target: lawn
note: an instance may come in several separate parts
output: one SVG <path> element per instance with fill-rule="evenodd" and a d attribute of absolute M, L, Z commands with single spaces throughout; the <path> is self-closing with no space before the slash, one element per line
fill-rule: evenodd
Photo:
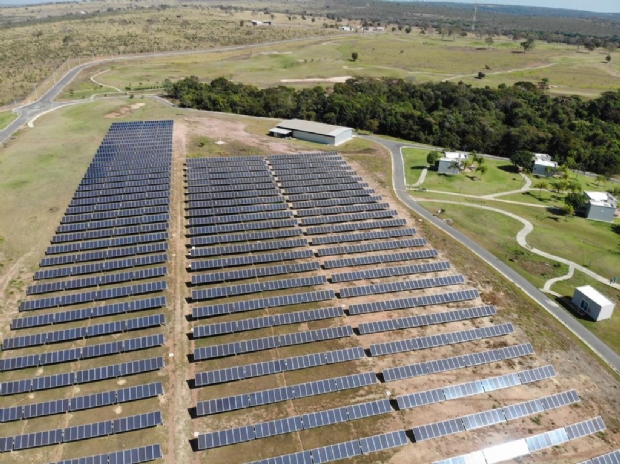
<path fill-rule="evenodd" d="M 4 112 L 0 112 L 0 130 L 2 130 L 6 127 L 14 120 L 17 118 L 17 114 L 16 114 L 11 111 L 2 111 Z"/>
<path fill-rule="evenodd" d="M 440 190 L 448 192 L 475 195 L 484 195 L 507 191 L 517 190 L 523 186 L 524 182 L 508 159 L 500 161 L 486 158 L 483 163 L 487 168 L 487 172 L 482 175 L 476 172 L 464 171 L 455 176 L 439 174 L 433 169 L 428 170 L 425 180 L 421 187 L 431 190 Z M 426 157 L 429 151 L 404 147 L 403 151 L 406 175 L 408 184 L 416 183 L 422 169 L 427 166 Z"/>
<path fill-rule="evenodd" d="M 528 191 L 519 193 L 514 193 L 512 194 L 499 196 L 498 199 L 512 201 L 514 201 L 536 205 L 562 207 L 565 205 L 564 200 L 565 194 L 560 194 L 553 191 L 544 190 L 540 191 L 537 189 L 533 189 Z M 533 180 L 533 185 L 535 185 L 537 181 Z"/>

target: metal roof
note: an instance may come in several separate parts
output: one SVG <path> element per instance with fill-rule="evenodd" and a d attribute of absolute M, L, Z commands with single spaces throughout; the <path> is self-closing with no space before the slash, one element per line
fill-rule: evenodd
<path fill-rule="evenodd" d="M 618 200 L 610 194 L 606 192 L 599 192 L 585 191 L 584 193 L 588 198 L 591 205 L 596 206 L 612 208 L 617 208 Z"/>
<path fill-rule="evenodd" d="M 277 128 L 301 131 L 322 135 L 335 137 L 347 131 L 353 130 L 351 128 L 338 126 L 315 122 L 296 119 L 279 122 Z"/>
<path fill-rule="evenodd" d="M 613 304 L 613 302 L 589 285 L 579 287 L 575 290 L 578 290 L 585 296 L 597 304 L 602 307 Z"/>
<path fill-rule="evenodd" d="M 275 127 L 269 130 L 270 133 L 276 133 L 280 134 L 287 135 L 291 134 L 292 130 L 279 128 L 280 127 Z"/>

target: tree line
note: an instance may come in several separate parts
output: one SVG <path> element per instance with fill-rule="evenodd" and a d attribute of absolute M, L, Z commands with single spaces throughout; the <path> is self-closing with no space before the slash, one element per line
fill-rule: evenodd
<path fill-rule="evenodd" d="M 164 90 L 167 96 L 177 100 L 180 106 L 205 110 L 287 119 L 296 118 L 352 127 L 357 129 L 452 149 L 486 153 L 510 158 L 519 151 L 548 153 L 557 161 L 573 169 L 586 170 L 605 175 L 620 174 L 620 91 L 605 92 L 598 98 L 586 102 L 577 96 L 549 96 L 529 82 L 519 82 L 512 86 L 500 85 L 498 89 L 480 88 L 447 82 L 415 84 L 392 78 L 354 78 L 329 88 L 319 87 L 300 89 L 284 86 L 260 88 L 219 78 L 203 84 L 197 77 L 189 77 L 174 83 L 164 81 Z"/>

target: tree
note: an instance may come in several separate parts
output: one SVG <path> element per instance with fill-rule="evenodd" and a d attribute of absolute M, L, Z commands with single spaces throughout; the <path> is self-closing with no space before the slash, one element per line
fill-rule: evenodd
<path fill-rule="evenodd" d="M 493 45 L 494 41 L 493 37 L 489 35 L 485 40 L 485 41 L 489 48 Z"/>
<path fill-rule="evenodd" d="M 412 28 L 408 26 L 405 28 L 405 32 L 408 34 L 410 34 L 412 30 Z"/>
<path fill-rule="evenodd" d="M 442 153 L 437 151 L 430 151 L 427 155 L 427 156 L 426 160 L 429 166 L 434 166 L 437 162 L 442 156 Z"/>
<path fill-rule="evenodd" d="M 240 23 L 240 27 L 244 27 L 245 22 L 244 20 L 240 20 L 239 25 Z"/>
<path fill-rule="evenodd" d="M 568 182 L 565 180 L 559 180 L 553 184 L 555 188 L 557 193 L 561 193 L 567 190 L 568 186 Z"/>
<path fill-rule="evenodd" d="M 602 175 L 597 175 L 595 179 L 595 182 L 597 186 L 599 186 L 601 182 L 605 182 L 606 180 L 606 176 Z"/>
<path fill-rule="evenodd" d="M 605 58 L 608 63 L 611 61 L 611 55 L 609 54 L 605 57 L 607 58 Z"/>
<path fill-rule="evenodd" d="M 477 166 L 476 171 L 477 172 L 479 172 L 479 178 L 482 179 L 482 177 L 487 171 L 487 166 L 482 164 L 481 164 Z"/>
<path fill-rule="evenodd" d="M 533 155 L 530 151 L 520 150 L 514 153 L 510 158 L 511 163 L 519 168 L 523 169 L 530 168 L 532 164 L 532 159 Z"/>
<path fill-rule="evenodd" d="M 595 43 L 591 41 L 587 41 L 589 42 L 584 43 L 584 47 L 590 52 L 592 52 L 596 47 Z"/>
<path fill-rule="evenodd" d="M 575 209 L 573 205 L 569 204 L 567 204 L 564 209 L 565 215 L 565 221 L 568 221 L 568 218 L 573 217 L 575 213 Z"/>
<path fill-rule="evenodd" d="M 482 79 L 486 76 L 485 73 L 484 73 L 480 71 L 477 76 L 478 79 Z"/>
<path fill-rule="evenodd" d="M 585 206 L 587 199 L 586 195 L 583 193 L 576 193 L 568 193 L 564 199 L 565 205 L 573 207 L 573 212 L 581 210 Z"/>
<path fill-rule="evenodd" d="M 543 189 L 547 190 L 549 186 L 549 184 L 546 180 L 542 180 L 538 182 L 532 186 L 537 189 L 539 189 L 539 194 L 538 198 L 540 199 L 541 197 L 541 193 Z"/>
<path fill-rule="evenodd" d="M 523 48 L 524 52 L 525 53 L 530 50 L 534 49 L 535 45 L 535 42 L 533 38 L 529 38 L 525 41 L 520 43 L 520 46 Z"/>
<path fill-rule="evenodd" d="M 572 193 L 576 193 L 584 191 L 583 190 L 583 188 L 580 182 L 575 179 L 571 179 L 567 184 L 567 190 L 571 191 Z"/>
<path fill-rule="evenodd" d="M 356 52 L 352 52 L 351 57 L 352 57 L 352 61 L 357 61 L 357 60 L 359 56 L 360 55 Z"/>

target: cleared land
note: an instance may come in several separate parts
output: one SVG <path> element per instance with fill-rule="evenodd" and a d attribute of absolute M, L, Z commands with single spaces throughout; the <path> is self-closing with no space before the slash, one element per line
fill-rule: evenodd
<path fill-rule="evenodd" d="M 315 82 L 312 79 L 328 79 L 346 76 L 395 77 L 418 83 L 441 80 L 462 81 L 477 87 L 496 87 L 502 83 L 509 85 L 519 81 L 539 82 L 545 77 L 549 78 L 552 94 L 570 93 L 595 96 L 606 90 L 616 90 L 620 69 L 614 58 L 611 63 L 603 63 L 607 51 L 596 50 L 590 53 L 562 44 L 550 44 L 539 42 L 534 50 L 522 54 L 518 42 L 499 36 L 490 50 L 481 40 L 471 36 L 454 40 L 436 35 L 420 35 L 415 28 L 412 33 L 398 32 L 371 33 L 351 32 L 346 37 L 333 37 L 327 40 L 270 47 L 266 50 L 241 51 L 173 58 L 148 58 L 140 62 L 98 67 L 88 70 L 72 87 L 76 95 L 102 92 L 88 78 L 95 74 L 109 68 L 99 81 L 123 89 L 158 85 L 165 79 L 175 80 L 193 75 L 207 81 L 221 76 L 235 81 L 254 84 L 260 87 L 279 85 L 288 80 L 310 79 L 306 82 L 286 83 L 296 87 L 334 84 Z M 359 60 L 352 62 L 351 52 L 359 53 Z M 479 71 L 485 72 L 487 77 L 483 79 L 476 78 Z M 69 99 L 68 88 L 63 97 Z"/>
<path fill-rule="evenodd" d="M 288 152 L 317 150 L 325 147 L 264 138 L 268 121 L 171 109 L 146 100 L 146 105 L 131 111 L 120 111 L 128 104 L 124 100 L 100 102 L 63 109 L 39 119 L 33 129 L 24 129 L 1 153 L 3 168 L 10 167 L 2 187 L 9 196 L 0 214 L 8 220 L 4 230 L 2 279 L 23 282 L 3 295 L 1 331 L 3 336 L 31 274 L 111 119 L 104 117 L 112 113 L 126 113 L 116 120 L 171 118 L 175 120 L 174 214 L 177 219 L 172 232 L 171 249 L 175 251 L 169 278 L 169 307 L 164 310 L 169 322 L 164 330 L 168 346 L 151 352 L 165 357 L 167 366 L 161 378 L 165 383 L 164 405 L 148 399 L 123 406 L 122 415 L 162 408 L 166 426 L 88 442 L 88 452 L 78 443 L 4 455 L 6 462 L 43 462 L 161 441 L 168 462 L 241 462 L 334 443 L 493 408 L 575 388 L 583 399 L 578 405 L 546 413 L 533 421 L 529 418 L 437 440 L 408 445 L 400 449 L 359 458 L 355 462 L 410 462 L 412 453 L 423 462 L 452 456 L 520 437 L 531 435 L 601 414 L 609 430 L 526 459 L 526 463 L 540 458 L 577 461 L 618 448 L 620 411 L 615 392 L 620 382 L 605 370 L 551 318 L 464 249 L 406 211 L 391 197 L 389 155 L 360 139 L 339 149 L 355 170 L 423 236 L 441 253 L 438 259 L 452 262 L 451 273 L 467 275 L 466 287 L 479 289 L 482 299 L 467 303 L 347 317 L 341 322 L 355 326 L 360 322 L 441 311 L 484 303 L 496 305 L 500 314 L 487 321 L 454 322 L 446 325 L 352 337 L 339 341 L 322 342 L 192 364 L 186 360 L 193 347 L 185 335 L 196 323 L 185 320 L 191 309 L 184 299 L 191 293 L 182 282 L 187 279 L 185 247 L 180 210 L 182 200 L 181 175 L 183 154 L 198 156 L 230 155 L 233 151 Z M 194 433 L 208 431 L 386 397 L 386 389 L 394 396 L 501 374 L 552 363 L 559 375 L 553 379 L 459 400 L 226 447 L 192 455 L 188 443 Z M 378 373 L 385 368 L 528 341 L 534 345 L 536 356 L 384 384 L 271 405 L 192 420 L 187 411 L 199 400 L 371 370 Z M 186 383 L 196 372 L 220 366 L 237 365 L 269 359 L 276 354 L 282 357 L 380 342 L 502 323 L 513 322 L 517 327 L 516 333 L 507 337 L 375 358 L 291 372 L 198 389 L 188 390 Z M 72 425 L 118 416 L 113 407 L 106 407 L 65 416 L 1 425 L 1 436 L 53 428 L 56 421 L 69 421 Z M 341 321 L 325 321 L 242 333 L 238 340 L 333 325 Z M 36 374 L 32 369 L 14 372 L 14 379 Z M 91 361 L 95 365 L 118 362 L 114 357 Z M 143 384 L 151 374 L 126 378 Z M 52 390 L 54 398 L 60 392 L 72 397 L 76 391 Z M 2 408 L 14 401 L 14 397 L 0 399 Z M 372 300 L 361 297 L 341 302 L 356 303 Z M 33 224 L 22 217 L 24 208 L 31 219 L 38 218 Z M 45 375 L 66 367 L 44 368 Z M 342 303 L 338 300 L 322 303 L 324 307 Z M 6 206 L 21 200 L 21 209 Z M 109 381 L 110 389 L 119 388 L 116 381 Z M 348 286 L 328 284 L 320 287 L 337 288 Z M 49 398 L 36 392 L 36 401 Z M 293 308 L 297 310 L 320 306 L 308 305 Z M 332 271 L 320 270 L 317 274 L 331 275 Z M 213 144 L 221 138 L 227 145 Z M 371 283 L 382 283 L 387 279 L 375 279 Z M 416 294 L 436 293 L 427 289 Z M 91 391 L 92 383 L 80 391 Z M 407 292 L 388 299 L 407 296 Z M 37 192 L 47 184 L 48 190 Z"/>

